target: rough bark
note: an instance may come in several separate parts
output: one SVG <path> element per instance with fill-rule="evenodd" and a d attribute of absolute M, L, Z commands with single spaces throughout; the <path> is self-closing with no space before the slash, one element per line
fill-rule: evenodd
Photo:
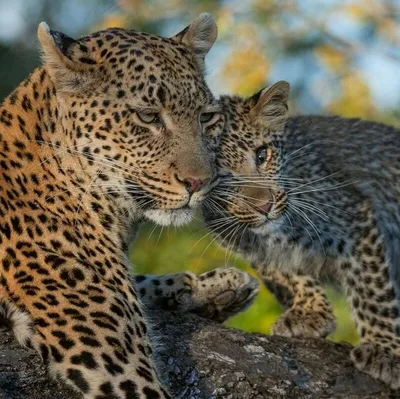
<path fill-rule="evenodd" d="M 156 350 L 163 366 L 162 373 L 176 399 L 195 399 L 199 398 L 214 399 L 263 399 L 288 398 L 293 399 L 330 398 L 363 399 L 400 398 L 398 394 L 392 392 L 383 385 L 354 369 L 349 358 L 350 345 L 337 344 L 324 340 L 288 339 L 241 332 L 191 316 L 184 316 L 165 312 L 156 315 L 153 321 L 153 327 L 159 338 Z M 7 328 L 0 328 L 0 398 L 13 399 L 74 399 L 80 397 L 68 390 L 61 384 L 53 382 L 47 375 L 38 355 L 32 351 L 20 348 L 15 342 Z"/>

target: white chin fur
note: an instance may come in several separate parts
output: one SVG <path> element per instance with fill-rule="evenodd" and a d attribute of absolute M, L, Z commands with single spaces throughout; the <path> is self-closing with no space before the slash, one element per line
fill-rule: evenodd
<path fill-rule="evenodd" d="M 253 232 L 258 235 L 264 236 L 273 234 L 277 233 L 280 229 L 283 223 L 284 222 L 280 219 L 276 219 L 278 220 L 264 222 L 262 225 L 249 229 Z"/>
<path fill-rule="evenodd" d="M 190 209 L 176 209 L 174 210 L 148 210 L 144 212 L 144 216 L 148 219 L 154 222 L 159 225 L 164 226 L 172 225 L 175 226 L 181 226 L 189 223 L 192 221 L 194 212 Z"/>

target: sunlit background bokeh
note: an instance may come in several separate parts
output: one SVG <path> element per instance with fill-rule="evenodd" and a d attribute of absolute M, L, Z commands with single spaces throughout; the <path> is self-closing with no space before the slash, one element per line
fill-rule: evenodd
<path fill-rule="evenodd" d="M 173 0 L 0 0 L 0 94 L 3 99 L 39 62 L 36 37 L 37 24 L 43 19 L 54 29 L 75 37 L 103 28 L 112 26 L 127 27 L 163 35 L 171 35 L 179 31 L 201 12 L 210 12 L 217 19 L 220 37 L 207 58 L 208 82 L 215 94 L 230 93 L 248 95 L 271 83 L 281 79 L 289 81 L 292 87 L 291 108 L 293 113 L 333 113 L 349 117 L 364 117 L 400 126 L 400 2 L 396 0 L 245 0 L 220 1 L 202 0 L 193 1 Z M 199 220 L 189 227 L 180 229 L 161 229 L 146 225 L 132 248 L 131 254 L 136 272 L 158 274 L 190 270 L 198 273 L 227 264 L 250 270 L 243 260 L 218 248 Z M 282 311 L 267 290 L 263 289 L 254 305 L 244 313 L 229 321 L 229 325 L 245 330 L 268 333 L 271 325 Z M 353 342 L 357 339 L 344 297 L 328 289 L 338 317 L 338 330 L 329 338 Z"/>

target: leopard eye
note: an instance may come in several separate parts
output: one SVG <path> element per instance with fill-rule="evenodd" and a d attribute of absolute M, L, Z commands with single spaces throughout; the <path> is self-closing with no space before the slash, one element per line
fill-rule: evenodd
<path fill-rule="evenodd" d="M 160 122 L 160 118 L 158 113 L 148 112 L 137 112 L 137 115 L 141 122 L 148 124 L 156 123 Z"/>
<path fill-rule="evenodd" d="M 265 146 L 260 148 L 256 151 L 256 165 L 258 166 L 262 165 L 266 163 L 270 160 L 272 153 L 272 151 L 266 147 Z"/>
<path fill-rule="evenodd" d="M 217 114 L 213 112 L 206 112 L 201 114 L 199 119 L 201 124 L 207 123 L 211 121 L 214 117 Z"/>

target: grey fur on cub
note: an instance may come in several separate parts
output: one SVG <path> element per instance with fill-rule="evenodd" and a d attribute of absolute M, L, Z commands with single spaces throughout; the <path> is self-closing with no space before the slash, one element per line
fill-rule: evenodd
<path fill-rule="evenodd" d="M 400 131 L 390 126 L 373 122 L 335 117 L 309 116 L 286 117 L 289 86 L 286 82 L 279 82 L 249 98 L 223 96 L 220 100 L 226 116 L 226 124 L 217 158 L 221 182 L 203 206 L 204 219 L 223 245 L 241 253 L 250 261 L 265 283 L 275 294 L 286 310 L 273 328 L 274 333 L 290 336 L 325 336 L 335 328 L 335 321 L 331 306 L 318 282 L 328 281 L 345 290 L 361 341 L 351 354 L 356 367 L 385 382 L 395 389 L 400 387 L 400 351 L 399 302 L 396 283 L 400 269 Z"/>

